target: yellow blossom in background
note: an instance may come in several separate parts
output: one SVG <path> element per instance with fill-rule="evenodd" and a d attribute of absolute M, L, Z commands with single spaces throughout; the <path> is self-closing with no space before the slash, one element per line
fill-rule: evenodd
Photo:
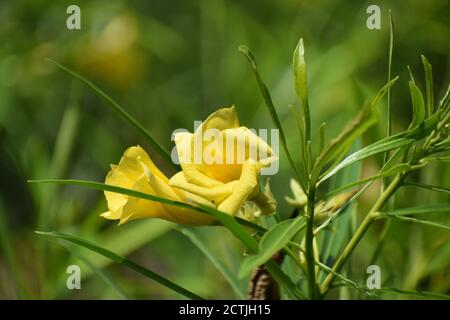
<path fill-rule="evenodd" d="M 106 184 L 123 187 L 169 199 L 192 204 L 198 203 L 216 208 L 231 215 L 237 214 L 247 200 L 252 200 L 260 210 L 255 210 L 254 215 L 272 213 L 275 209 L 275 204 L 269 192 L 260 192 L 259 179 L 261 169 L 276 159 L 270 147 L 261 138 L 245 127 L 240 127 L 234 107 L 220 109 L 206 119 L 194 133 L 183 132 L 175 135 L 175 142 L 182 170 L 174 175 L 170 180 L 158 169 L 144 150 L 140 146 L 128 148 L 118 165 L 112 167 L 105 180 Z M 196 211 L 106 191 L 105 195 L 108 203 L 108 211 L 101 215 L 107 219 L 120 220 L 120 224 L 132 219 L 148 217 L 160 218 L 182 224 L 207 225 L 214 221 L 211 217 Z M 215 161 L 211 162 L 205 155 L 213 156 Z M 211 136 L 209 129 L 214 129 L 215 135 Z M 250 218 L 247 209 L 245 217 Z"/>
<path fill-rule="evenodd" d="M 83 71 L 119 89 L 126 89 L 136 83 L 142 78 L 146 65 L 146 61 L 137 43 L 139 35 L 139 26 L 136 15 L 131 12 L 126 11 L 115 16 L 99 31 L 80 38 L 74 50 L 74 56 L 75 64 Z"/>

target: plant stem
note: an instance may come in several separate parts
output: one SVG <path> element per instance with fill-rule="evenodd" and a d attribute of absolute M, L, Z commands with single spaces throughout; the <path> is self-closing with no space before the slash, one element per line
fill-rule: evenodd
<path fill-rule="evenodd" d="M 307 268 L 307 272 L 308 286 L 311 299 L 318 299 L 317 291 L 315 269 L 314 246 L 314 217 L 315 195 L 315 187 L 313 183 L 308 192 L 307 217 L 306 224 L 305 247 L 305 255 Z"/>
<path fill-rule="evenodd" d="M 333 266 L 332 269 L 334 273 L 331 273 L 327 276 L 322 285 L 321 290 L 322 295 L 326 294 L 335 278 L 335 273 L 339 272 L 342 267 L 348 259 L 353 252 L 355 248 L 359 242 L 378 215 L 378 211 L 380 211 L 389 199 L 395 192 L 401 184 L 406 174 L 407 173 L 403 173 L 396 176 L 395 178 L 384 191 L 365 217 L 363 221 L 354 234 L 342 253 L 337 260 Z"/>

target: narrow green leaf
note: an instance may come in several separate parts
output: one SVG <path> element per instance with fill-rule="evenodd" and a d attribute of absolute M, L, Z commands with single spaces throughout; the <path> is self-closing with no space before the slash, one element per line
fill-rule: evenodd
<path fill-rule="evenodd" d="M 249 61 L 253 71 L 266 106 L 268 110 L 273 122 L 275 126 L 279 131 L 281 142 L 284 150 L 292 168 L 296 176 L 300 181 L 299 174 L 296 166 L 288 150 L 285 135 L 282 126 L 275 108 L 273 104 L 272 99 L 269 92 L 260 75 L 253 55 L 250 51 L 248 47 L 244 46 L 239 46 L 239 50 Z"/>
<path fill-rule="evenodd" d="M 307 81 L 306 64 L 304 56 L 304 50 L 303 39 L 301 38 L 298 43 L 295 50 L 294 50 L 292 66 L 294 77 L 294 82 L 296 91 L 302 106 L 305 120 L 305 140 L 303 144 L 306 146 L 306 142 L 310 140 L 311 129 L 311 125 L 309 105 L 308 99 L 307 88 Z"/>
<path fill-rule="evenodd" d="M 392 15 L 392 13 L 390 9 L 389 11 L 390 32 L 389 45 L 388 68 L 388 82 L 391 81 L 392 62 L 393 52 L 394 27 Z M 387 91 L 387 105 L 388 117 L 387 136 L 390 136 L 392 133 L 392 120 L 391 99 L 391 91 L 390 93 L 391 88 L 389 87 Z M 387 155 L 386 153 L 384 161 L 386 161 Z"/>
<path fill-rule="evenodd" d="M 350 183 L 326 193 L 326 194 L 319 199 L 322 199 L 330 197 L 343 191 L 356 186 L 381 178 L 390 176 L 395 175 L 399 173 L 414 170 L 423 166 L 423 164 L 414 166 L 406 163 L 400 163 L 388 169 L 380 171 L 380 173 L 376 175 L 363 179 Z"/>
<path fill-rule="evenodd" d="M 430 117 L 434 110 L 434 100 L 433 85 L 433 81 L 432 66 L 424 55 L 421 55 L 422 62 L 424 67 L 425 76 L 426 84 L 427 109 L 427 116 Z"/>
<path fill-rule="evenodd" d="M 407 208 L 398 209 L 390 212 L 388 213 L 389 215 L 400 216 L 410 215 L 417 214 L 422 214 L 441 213 L 445 213 L 450 212 L 450 203 L 440 203 L 442 204 L 437 204 L 425 205 Z"/>
<path fill-rule="evenodd" d="M 450 224 L 448 224 L 419 219 L 411 217 L 403 216 L 399 215 L 395 215 L 391 213 L 380 213 L 380 217 L 391 218 L 402 221 L 416 223 L 431 226 L 448 230 L 450 230 Z"/>
<path fill-rule="evenodd" d="M 319 136 L 320 136 L 319 148 L 319 152 L 323 152 L 322 151 L 325 145 L 325 138 L 326 124 L 327 123 L 323 122 L 320 128 Z"/>
<path fill-rule="evenodd" d="M 320 179 L 319 183 L 321 183 L 329 178 L 345 167 L 353 163 L 364 159 L 373 155 L 392 150 L 400 148 L 410 144 L 415 141 L 413 138 L 407 138 L 403 135 L 395 135 L 376 142 L 350 155 L 329 171 L 322 177 Z"/>
<path fill-rule="evenodd" d="M 431 185 L 419 183 L 411 182 L 405 182 L 406 185 L 414 186 L 434 191 L 446 193 L 450 193 L 450 189 L 444 187 Z"/>
<path fill-rule="evenodd" d="M 391 9 L 389 9 L 390 34 L 389 40 L 389 44 L 388 67 L 388 82 L 391 80 L 392 66 L 393 49 L 394 31 L 394 27 L 392 13 Z M 391 88 L 388 88 L 387 95 L 387 137 L 392 136 L 392 119 L 391 96 Z M 385 164 L 389 156 L 389 152 L 386 152 L 383 157 L 383 165 Z M 381 185 L 383 191 L 387 183 L 386 179 L 383 179 Z"/>
<path fill-rule="evenodd" d="M 65 240 L 95 252 L 108 258 L 130 269 L 139 273 L 184 296 L 191 299 L 199 299 L 203 300 L 203 298 L 180 286 L 176 284 L 156 273 L 134 262 L 116 254 L 114 252 L 107 250 L 92 243 L 77 237 L 57 232 L 47 232 L 35 231 L 35 233 L 42 235 L 50 236 L 56 238 Z"/>
<path fill-rule="evenodd" d="M 427 162 L 431 161 L 436 161 L 449 162 L 450 160 L 450 156 L 440 156 L 436 157 L 427 157 L 422 160 Z"/>
<path fill-rule="evenodd" d="M 191 240 L 194 245 L 203 253 L 220 272 L 228 282 L 240 299 L 245 299 L 246 297 L 245 293 L 243 292 L 238 280 L 235 276 L 222 262 L 208 247 L 204 242 L 197 234 L 190 230 L 186 228 L 177 228 L 181 233 Z"/>
<path fill-rule="evenodd" d="M 423 122 L 425 118 L 426 113 L 424 100 L 421 91 L 413 81 L 409 81 L 409 85 L 412 103 L 413 109 L 413 118 L 409 128 L 413 128 L 417 126 Z"/>
<path fill-rule="evenodd" d="M 72 70 L 61 64 L 53 60 L 49 59 L 47 60 L 51 62 L 64 71 L 83 82 L 95 92 L 100 98 L 104 100 L 109 107 L 118 114 L 142 134 L 146 140 L 154 150 L 160 154 L 167 162 L 171 166 L 176 170 L 179 170 L 179 166 L 172 161 L 170 153 L 158 143 L 144 127 L 133 117 L 127 112 L 114 100 L 103 91 L 90 81 L 85 78 Z"/>
<path fill-rule="evenodd" d="M 242 278 L 246 276 L 254 269 L 270 260 L 274 254 L 275 254 L 288 244 L 293 237 L 305 227 L 304 217 L 299 217 L 294 219 L 285 220 L 269 229 L 260 240 L 257 254 L 251 255 L 246 258 L 242 264 L 239 273 L 239 277 Z"/>

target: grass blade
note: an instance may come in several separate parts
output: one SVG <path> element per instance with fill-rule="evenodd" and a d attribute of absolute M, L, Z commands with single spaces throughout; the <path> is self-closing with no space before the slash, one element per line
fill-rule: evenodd
<path fill-rule="evenodd" d="M 428 117 L 432 115 L 434 107 L 434 102 L 433 85 L 433 81 L 432 66 L 424 55 L 421 55 L 422 62 L 424 67 L 426 84 L 426 88 L 427 108 L 427 115 Z"/>
<path fill-rule="evenodd" d="M 450 212 L 450 204 L 448 203 L 443 203 L 439 204 L 436 204 L 419 206 L 408 208 L 404 208 L 395 210 L 388 213 L 390 215 L 400 216 L 416 214 L 444 213 L 449 212 Z"/>
<path fill-rule="evenodd" d="M 412 165 L 404 163 L 400 163 L 386 170 L 382 170 L 379 174 L 360 180 L 350 183 L 326 193 L 324 196 L 320 197 L 320 199 L 327 198 L 348 189 L 377 179 L 386 177 L 398 174 L 398 173 L 410 171 L 418 168 L 423 166 L 423 164 L 419 165 Z"/>
<path fill-rule="evenodd" d="M 390 9 L 389 12 L 390 32 L 389 45 L 388 68 L 388 82 L 392 81 L 391 80 L 392 63 L 393 49 L 394 27 L 392 15 L 392 13 Z M 388 121 L 387 136 L 390 136 L 392 133 L 392 125 L 391 120 L 392 122 L 391 97 L 391 88 L 389 87 L 387 91 L 387 103 L 388 117 Z M 387 153 L 385 156 L 384 163 L 387 159 Z"/>
<path fill-rule="evenodd" d="M 425 105 L 422 93 L 415 83 L 413 81 L 409 81 L 409 86 L 413 109 L 413 118 L 409 128 L 413 128 L 419 125 L 424 121 L 426 114 Z"/>
<path fill-rule="evenodd" d="M 298 180 L 300 180 L 299 174 L 294 162 L 288 150 L 285 135 L 282 126 L 275 108 L 273 104 L 272 99 L 269 92 L 267 87 L 262 80 L 260 75 L 254 58 L 248 47 L 244 46 L 240 46 L 239 51 L 244 54 L 250 63 L 257 81 L 260 90 L 269 113 L 275 126 L 279 131 L 281 142 L 289 162 Z"/>
<path fill-rule="evenodd" d="M 392 63 L 393 51 L 394 29 L 393 19 L 391 10 L 389 9 L 390 34 L 389 43 L 388 67 L 388 82 L 391 81 Z M 392 121 L 391 98 L 391 88 L 388 88 L 387 95 L 387 137 L 392 136 Z M 383 165 L 386 163 L 390 152 L 385 152 L 383 159 Z M 383 179 L 381 185 L 382 189 L 384 189 L 387 183 L 386 179 Z"/>
<path fill-rule="evenodd" d="M 380 217 L 391 218 L 393 218 L 401 221 L 410 222 L 426 225 L 444 229 L 446 230 L 450 230 L 450 224 L 441 223 L 437 222 L 419 219 L 416 218 L 403 216 L 395 215 L 391 213 L 380 213 Z"/>
<path fill-rule="evenodd" d="M 395 135 L 376 142 L 368 146 L 363 148 L 352 154 L 343 160 L 336 166 L 322 177 L 321 176 L 319 184 L 326 180 L 347 166 L 353 163 L 364 159 L 373 155 L 377 154 L 391 150 L 400 148 L 409 144 L 415 141 L 413 138 L 405 138 L 402 134 L 402 136 Z"/>
<path fill-rule="evenodd" d="M 142 134 L 146 140 L 154 150 L 160 154 L 167 162 L 171 166 L 176 170 L 179 170 L 179 166 L 175 164 L 172 160 L 169 152 L 159 144 L 143 126 L 133 117 L 126 111 L 113 99 L 93 83 L 82 76 L 63 65 L 53 60 L 49 59 L 48 60 L 64 71 L 83 82 L 95 92 L 97 96 L 104 100 L 111 109 L 117 113 L 130 124 Z"/>
<path fill-rule="evenodd" d="M 184 296 L 190 299 L 196 299 L 203 300 L 203 298 L 180 286 L 176 284 L 154 272 L 134 262 L 114 253 L 114 252 L 107 250 L 92 243 L 77 237 L 57 232 L 47 232 L 35 231 L 35 233 L 42 235 L 50 236 L 56 238 L 65 240 L 95 252 L 108 258 L 132 270 L 137 272 Z"/>
<path fill-rule="evenodd" d="M 448 188 L 437 186 L 425 184 L 412 182 L 407 182 L 404 184 L 409 185 L 419 187 L 421 188 L 439 192 L 449 193 L 450 195 L 450 189 Z"/>

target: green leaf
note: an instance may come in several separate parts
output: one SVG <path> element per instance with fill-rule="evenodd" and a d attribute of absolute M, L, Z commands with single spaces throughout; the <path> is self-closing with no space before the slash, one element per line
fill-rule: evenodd
<path fill-rule="evenodd" d="M 427 109 L 427 116 L 429 117 L 433 113 L 434 105 L 433 83 L 433 81 L 432 66 L 424 55 L 421 55 L 422 62 L 424 67 L 425 76 L 426 84 Z"/>
<path fill-rule="evenodd" d="M 450 189 L 444 187 L 431 185 L 419 183 L 409 182 L 405 182 L 406 185 L 415 186 L 421 188 L 439 192 L 450 193 Z"/>
<path fill-rule="evenodd" d="M 405 163 L 400 163 L 390 168 L 385 170 L 381 170 L 379 174 L 363 179 L 350 183 L 338 188 L 331 191 L 324 195 L 319 199 L 327 198 L 350 188 L 381 178 L 390 176 L 395 175 L 399 173 L 414 170 L 423 166 L 425 164 L 417 165 L 412 165 Z"/>
<path fill-rule="evenodd" d="M 450 156 L 439 156 L 435 157 L 427 157 L 422 160 L 428 162 L 432 161 L 436 161 L 449 162 L 450 160 Z"/>
<path fill-rule="evenodd" d="M 394 32 L 394 26 L 392 14 L 391 10 L 389 9 L 390 34 L 389 41 L 389 45 L 388 68 L 388 83 L 391 79 L 393 50 Z M 391 96 L 391 88 L 388 88 L 387 93 L 387 137 L 392 136 L 392 119 Z M 383 157 L 383 165 L 385 164 L 389 156 L 389 152 L 386 152 Z M 384 178 L 382 182 L 382 189 L 384 189 L 387 181 Z"/>
<path fill-rule="evenodd" d="M 325 136 L 326 126 L 326 122 L 323 122 L 320 128 L 319 135 L 319 151 L 320 153 L 323 149 L 325 145 Z"/>
<path fill-rule="evenodd" d="M 294 219 L 285 220 L 274 226 L 264 234 L 259 243 L 258 253 L 247 257 L 242 264 L 239 273 L 239 277 L 242 278 L 246 276 L 254 269 L 270 260 L 274 254 L 275 254 L 288 244 L 293 237 L 305 227 L 304 217 L 299 217 Z"/>
<path fill-rule="evenodd" d="M 194 245 L 202 252 L 221 273 L 241 300 L 246 298 L 245 294 L 242 290 L 238 280 L 235 276 L 222 262 L 217 255 L 212 252 L 204 242 L 197 234 L 190 230 L 186 228 L 177 228 L 181 233 L 191 240 Z"/>
<path fill-rule="evenodd" d="M 398 209 L 390 212 L 387 214 L 391 215 L 400 216 L 416 214 L 444 213 L 449 212 L 450 212 L 450 203 L 440 203 L 442 204 L 437 204 L 425 205 L 407 208 Z"/>
<path fill-rule="evenodd" d="M 295 50 L 294 50 L 292 66 L 294 77 L 294 81 L 296 92 L 298 96 L 302 106 L 305 119 L 305 140 L 303 144 L 305 147 L 308 140 L 310 140 L 311 128 L 310 112 L 309 107 L 307 91 L 307 80 L 306 65 L 304 55 L 304 50 L 303 39 L 301 38 L 298 43 Z"/>
<path fill-rule="evenodd" d="M 413 81 L 409 81 L 409 85 L 412 102 L 413 110 L 413 118 L 409 128 L 413 128 L 417 126 L 423 122 L 425 118 L 425 113 L 426 113 L 424 100 L 421 91 Z"/>
<path fill-rule="evenodd" d="M 397 215 L 390 213 L 379 213 L 380 217 L 391 218 L 398 220 L 407 222 L 411 222 L 426 225 L 431 226 L 448 230 L 450 230 L 450 224 L 448 224 L 419 219 L 416 218 Z"/>
<path fill-rule="evenodd" d="M 167 162 L 170 165 L 176 170 L 180 169 L 178 165 L 177 165 L 172 161 L 170 153 L 158 143 L 144 127 L 133 117 L 127 112 L 114 100 L 103 91 L 90 81 L 82 76 L 63 65 L 53 60 L 49 59 L 48 60 L 53 63 L 58 67 L 74 77 L 78 79 L 84 83 L 89 87 L 102 99 L 103 99 L 110 108 L 117 113 L 143 135 L 146 140 L 155 151 L 159 153 Z"/>
<path fill-rule="evenodd" d="M 203 300 L 203 298 L 180 286 L 176 284 L 156 273 L 146 268 L 111 251 L 107 250 L 92 243 L 77 237 L 57 232 L 47 232 L 35 231 L 35 233 L 52 237 L 65 240 L 75 244 L 83 247 L 89 250 L 94 251 L 132 270 L 143 275 L 180 294 L 188 298 L 193 299 L 199 299 Z"/>
<path fill-rule="evenodd" d="M 272 99 L 269 92 L 260 75 L 253 55 L 250 51 L 248 47 L 244 46 L 239 46 L 239 50 L 249 61 L 253 71 L 266 106 L 268 110 L 273 122 L 275 126 L 279 131 L 281 142 L 284 150 L 292 168 L 296 176 L 300 181 L 299 174 L 296 166 L 288 150 L 285 135 L 282 126 L 275 108 L 273 104 Z"/>
<path fill-rule="evenodd" d="M 389 42 L 389 46 L 388 67 L 388 82 L 391 81 L 392 61 L 393 51 L 394 29 L 392 14 L 391 10 L 389 10 L 390 33 Z M 390 136 L 392 133 L 392 120 L 391 99 L 390 88 L 388 88 L 387 93 L 387 102 L 388 120 L 388 124 L 387 129 L 388 133 L 387 136 Z M 384 159 L 384 163 L 385 162 L 387 158 L 387 154 L 386 154 Z"/>
<path fill-rule="evenodd" d="M 336 158 L 343 155 L 353 143 L 357 137 L 358 137 L 376 122 L 375 108 L 386 92 L 388 88 L 392 86 L 397 81 L 398 77 L 396 77 L 385 85 L 378 93 L 371 102 L 372 103 L 366 105 L 360 113 L 349 123 L 346 126 L 340 134 L 334 139 L 330 141 L 319 155 L 316 161 L 312 175 L 312 181 L 315 181 L 324 167 L 331 161 Z"/>
<path fill-rule="evenodd" d="M 331 177 L 339 171 L 349 165 L 353 163 L 364 159 L 373 155 L 377 154 L 391 150 L 400 148 L 409 144 L 415 141 L 413 138 L 407 138 L 402 135 L 395 135 L 376 142 L 352 154 L 343 160 L 336 166 L 322 177 L 320 179 L 319 184 Z"/>

